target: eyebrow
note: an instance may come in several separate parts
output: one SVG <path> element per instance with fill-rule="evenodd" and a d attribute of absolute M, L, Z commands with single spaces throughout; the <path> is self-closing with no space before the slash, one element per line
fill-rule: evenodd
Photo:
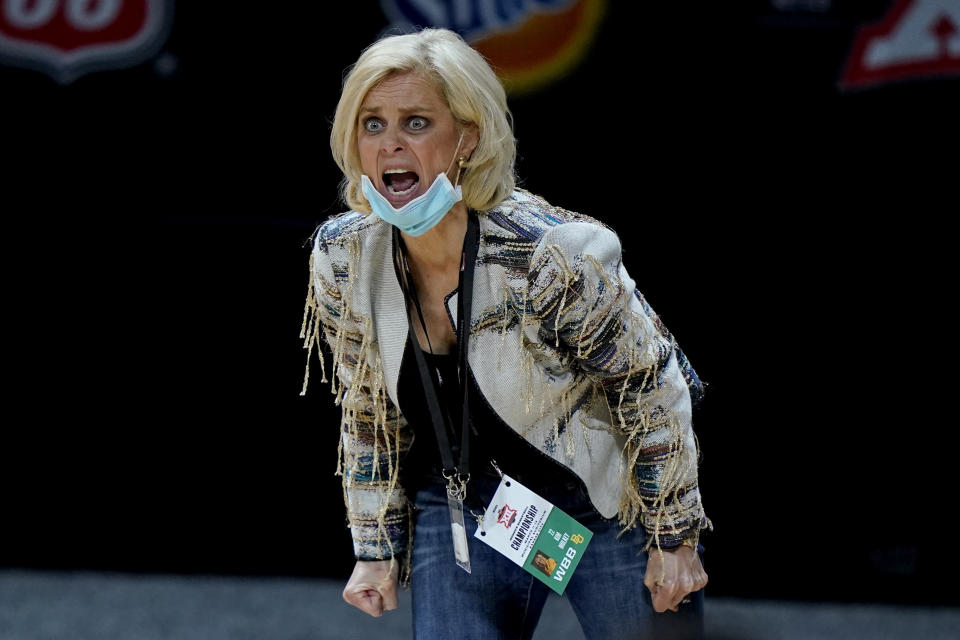
<path fill-rule="evenodd" d="M 412 106 L 414 107 L 400 108 L 400 111 L 406 114 L 423 113 L 431 113 L 436 110 L 434 109 L 422 106 Z M 378 105 L 373 107 L 364 107 L 359 111 L 358 115 L 371 114 L 378 114 L 382 111 Z"/>

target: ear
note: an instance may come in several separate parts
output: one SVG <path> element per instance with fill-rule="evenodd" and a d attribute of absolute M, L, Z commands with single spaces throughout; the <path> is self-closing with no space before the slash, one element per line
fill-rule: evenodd
<path fill-rule="evenodd" d="M 474 123 L 469 123 L 463 127 L 462 131 L 463 135 L 463 139 L 460 146 L 460 151 L 458 156 L 463 156 L 469 159 L 479 142 L 479 127 Z"/>

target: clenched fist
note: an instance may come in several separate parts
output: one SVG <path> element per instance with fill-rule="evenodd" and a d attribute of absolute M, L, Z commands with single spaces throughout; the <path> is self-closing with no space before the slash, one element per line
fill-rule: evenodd
<path fill-rule="evenodd" d="M 357 561 L 351 576 L 343 592 L 343 597 L 346 602 L 375 617 L 380 617 L 384 611 L 394 610 L 398 607 L 397 590 L 397 581 L 398 563 L 387 560 L 381 561 Z"/>
<path fill-rule="evenodd" d="M 684 545 L 672 550 L 663 550 L 651 549 L 648 553 L 648 559 L 644 582 L 651 594 L 654 610 L 660 614 L 668 610 L 676 612 L 680 603 L 691 593 L 703 588 L 707 584 L 708 579 L 695 549 Z"/>

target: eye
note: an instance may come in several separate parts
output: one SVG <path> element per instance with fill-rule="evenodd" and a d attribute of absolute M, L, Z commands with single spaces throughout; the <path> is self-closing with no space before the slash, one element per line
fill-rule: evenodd
<path fill-rule="evenodd" d="M 372 117 L 363 122 L 363 126 L 366 131 L 372 133 L 376 133 L 382 130 L 384 126 L 382 122 L 378 118 Z"/>
<path fill-rule="evenodd" d="M 426 118 L 417 116 L 411 118 L 408 122 L 408 127 L 412 130 L 416 131 L 424 129 L 428 126 L 429 122 Z"/>

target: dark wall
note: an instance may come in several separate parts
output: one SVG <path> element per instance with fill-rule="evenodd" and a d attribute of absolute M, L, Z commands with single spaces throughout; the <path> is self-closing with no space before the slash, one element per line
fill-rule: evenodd
<path fill-rule="evenodd" d="M 835 85 L 856 26 L 884 14 L 887 2 L 836 6 L 826 14 L 780 13 L 760 1 L 745 9 L 677 7 L 628 11 L 613 1 L 591 52 L 571 76 L 538 93 L 512 100 L 523 185 L 557 204 L 601 218 L 619 230 L 628 268 L 710 386 L 695 424 L 703 452 L 701 491 L 717 531 L 705 539 L 714 595 L 958 603 L 948 580 L 951 510 L 948 325 L 948 239 L 942 226 L 956 206 L 957 78 L 909 82 L 844 94 Z M 38 72 L 0 67 L 3 120 L 5 259 L 7 290 L 7 417 L 0 446 L 5 504 L 0 565 L 161 571 L 347 575 L 351 559 L 335 465 L 338 413 L 317 374 L 306 398 L 299 397 L 304 359 L 297 336 L 307 280 L 307 238 L 318 223 L 341 209 L 326 138 L 344 70 L 386 23 L 376 2 L 355 2 L 339 9 L 217 10 L 180 2 L 171 35 L 156 58 L 132 69 L 92 74 L 62 88 Z"/>

